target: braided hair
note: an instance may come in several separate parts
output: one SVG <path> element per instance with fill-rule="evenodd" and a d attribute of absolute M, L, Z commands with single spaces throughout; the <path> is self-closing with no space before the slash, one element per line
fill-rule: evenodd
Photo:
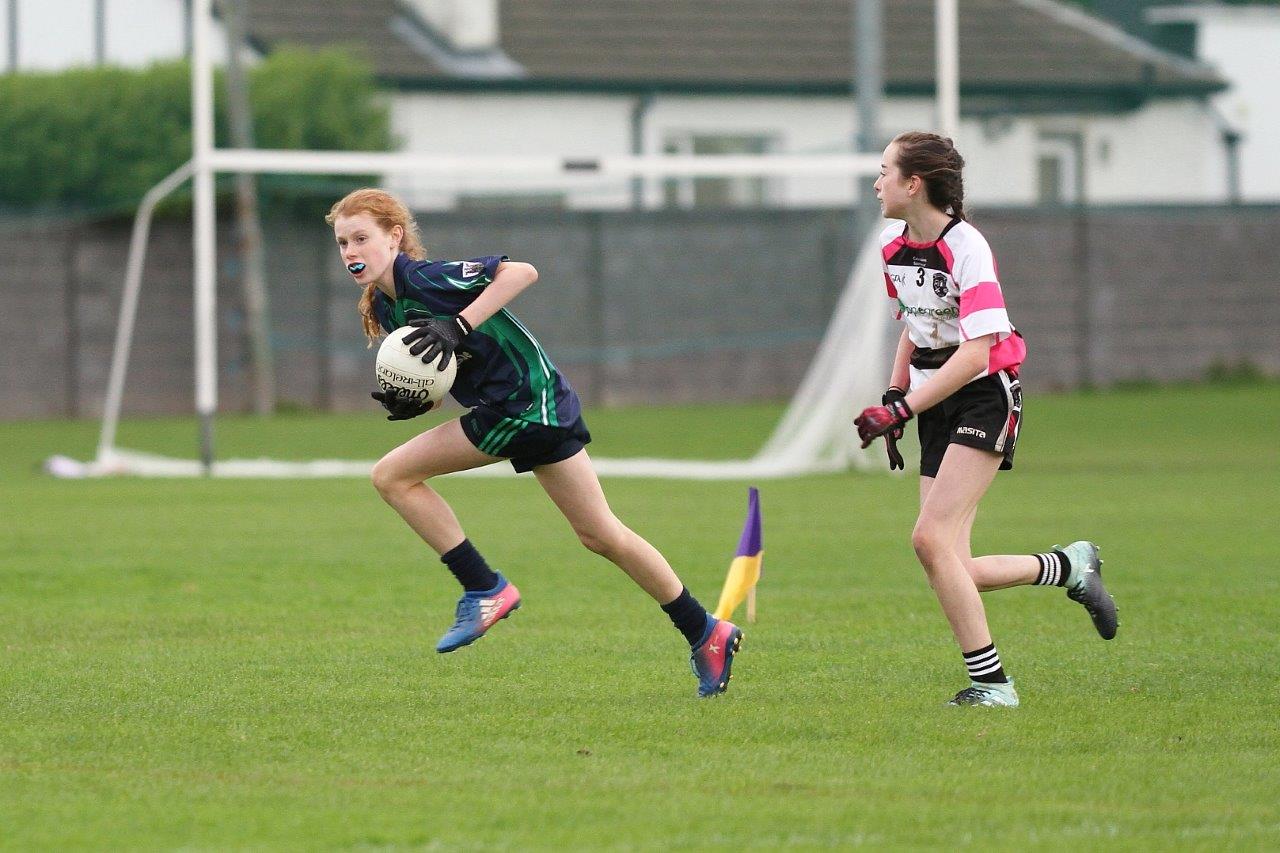
<path fill-rule="evenodd" d="M 905 132 L 896 136 L 893 141 L 897 146 L 897 166 L 904 177 L 919 176 L 924 182 L 928 199 L 932 205 L 961 220 L 966 220 L 962 171 L 965 161 L 955 148 L 952 139 L 935 134 L 922 132 Z"/>

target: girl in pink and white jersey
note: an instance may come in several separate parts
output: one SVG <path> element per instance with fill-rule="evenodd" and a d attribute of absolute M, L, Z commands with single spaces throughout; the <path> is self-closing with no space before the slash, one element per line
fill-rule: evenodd
<path fill-rule="evenodd" d="M 980 592 L 1027 584 L 1065 586 L 1069 598 L 1084 605 L 1103 639 L 1115 637 L 1117 622 L 1114 602 L 1103 586 L 1097 546 L 1084 540 L 1040 554 L 971 556 L 970 535 L 979 502 L 999 470 L 1010 470 L 1021 420 L 1023 398 L 1017 372 L 1026 354 L 1025 344 L 1008 317 L 993 255 L 983 235 L 966 220 L 963 205 L 962 159 L 951 140 L 934 134 L 914 132 L 899 134 L 885 149 L 876 189 L 885 217 L 897 221 L 882 232 L 881 243 L 886 284 L 896 315 L 904 323 L 883 405 L 867 408 L 854 420 L 864 447 L 884 435 L 892 468 L 904 467 L 895 445 L 905 423 L 916 417 L 921 447 L 920 511 L 911 540 L 961 649 L 971 681 L 948 704 L 1016 707 L 1019 700 L 989 633 Z"/>

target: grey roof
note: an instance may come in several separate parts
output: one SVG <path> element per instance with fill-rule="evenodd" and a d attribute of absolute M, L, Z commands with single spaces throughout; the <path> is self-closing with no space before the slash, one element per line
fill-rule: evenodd
<path fill-rule="evenodd" d="M 286 41 L 314 45 L 350 44 L 369 56 L 380 76 L 401 85 L 464 88 L 472 86 L 609 90 L 848 92 L 852 65 L 850 0 L 502 0 L 500 15 L 500 45 L 493 51 L 458 54 L 406 5 L 394 0 L 367 0 L 350 4 L 305 0 L 255 0 L 249 20 L 249 33 L 264 47 Z M 960 81 L 966 97 L 1123 95 L 1138 100 L 1152 95 L 1208 93 L 1226 86 L 1211 68 L 1157 49 L 1118 28 L 1053 0 L 960 0 Z M 931 93 L 933 86 L 934 0 L 885 0 L 885 87 L 890 94 Z"/>
<path fill-rule="evenodd" d="M 423 75 L 440 76 L 440 69 L 393 32 L 392 23 L 404 14 L 398 0 L 362 0 L 356 3 L 328 2 L 321 0 L 247 0 L 246 31 L 253 42 L 267 49 L 285 43 L 313 47 L 348 47 L 365 55 L 378 73 L 384 76 Z"/>

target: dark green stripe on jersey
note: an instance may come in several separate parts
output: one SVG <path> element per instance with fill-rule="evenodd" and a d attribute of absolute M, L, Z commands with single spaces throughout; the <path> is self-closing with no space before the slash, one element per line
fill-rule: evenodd
<path fill-rule="evenodd" d="M 505 307 L 477 327 L 463 341 L 458 351 L 459 369 L 451 394 L 466 407 L 482 405 L 497 409 L 512 420 L 554 426 L 571 424 L 581 415 L 578 398 L 532 333 Z M 374 306 L 380 326 L 389 332 L 418 319 L 455 316 L 471 304 L 491 281 L 504 256 L 489 256 L 471 261 L 414 261 L 402 254 L 395 261 L 396 297 L 394 301 L 381 291 L 375 293 Z"/>

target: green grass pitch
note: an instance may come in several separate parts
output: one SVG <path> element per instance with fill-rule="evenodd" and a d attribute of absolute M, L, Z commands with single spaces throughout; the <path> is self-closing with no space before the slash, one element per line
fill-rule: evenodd
<path fill-rule="evenodd" d="M 910 548 L 916 478 L 861 473 L 761 483 L 765 552 L 759 623 L 749 626 L 728 695 L 699 702 L 683 642 L 658 609 L 618 571 L 582 548 L 531 478 L 440 482 L 475 543 L 523 589 L 525 606 L 476 645 L 443 657 L 432 650 L 458 594 L 452 580 L 364 481 L 53 481 L 38 471 L 47 454 L 92 455 L 95 423 L 0 423 L 0 848 L 443 849 L 783 847 L 1257 849 L 1280 847 L 1280 499 L 1280 385 L 1266 383 L 1031 397 L 1016 471 L 998 477 L 975 526 L 975 552 L 1027 553 L 1082 536 L 1099 540 L 1122 620 L 1118 639 L 1105 644 L 1062 590 L 1027 587 L 985 595 L 992 631 L 1024 702 L 1017 711 L 941 707 L 965 681 L 959 654 Z M 747 483 L 605 480 L 618 515 L 662 549 L 703 603 L 714 604 L 743 521 Z M 588 412 L 597 455 L 746 456 L 769 433 L 779 406 Z M 413 430 L 370 413 L 361 416 L 225 418 L 218 425 L 221 454 L 374 458 Z M 192 456 L 193 424 L 179 419 L 126 422 L 121 445 Z"/>

